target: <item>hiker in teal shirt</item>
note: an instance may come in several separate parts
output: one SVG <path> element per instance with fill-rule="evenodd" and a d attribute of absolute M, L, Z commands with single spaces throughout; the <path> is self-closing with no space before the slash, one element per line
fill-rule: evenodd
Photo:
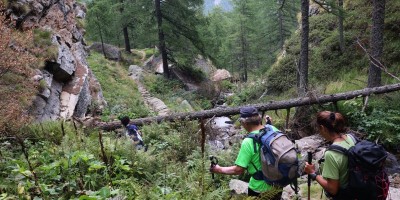
<path fill-rule="evenodd" d="M 238 175 L 242 174 L 246 170 L 252 175 L 261 169 L 261 165 L 260 156 L 259 152 L 254 152 L 254 141 L 250 138 L 245 138 L 242 143 L 241 147 L 234 166 L 224 167 L 217 165 L 213 166 L 210 170 L 211 172 L 215 173 L 231 175 Z M 250 134 L 257 134 L 265 127 L 262 124 L 262 119 L 258 112 L 256 108 L 252 107 L 245 107 L 240 110 L 240 120 L 241 124 L 246 131 Z M 271 190 L 272 186 L 268 185 L 264 180 L 257 180 L 251 177 L 249 182 L 248 191 L 248 196 L 260 196 L 261 193 Z M 276 200 L 280 200 L 282 192 L 270 199 Z M 273 127 L 275 131 L 279 130 Z M 260 144 L 256 144 L 257 146 Z M 259 147 L 256 148 L 259 149 Z"/>

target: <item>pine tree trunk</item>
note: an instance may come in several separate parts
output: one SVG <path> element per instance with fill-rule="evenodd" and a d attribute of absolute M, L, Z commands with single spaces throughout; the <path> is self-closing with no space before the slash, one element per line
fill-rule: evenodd
<path fill-rule="evenodd" d="M 125 27 L 123 29 L 124 40 L 125 46 L 125 51 L 129 52 L 130 54 L 131 52 L 131 48 L 129 38 L 128 29 L 129 28 Z"/>
<path fill-rule="evenodd" d="M 308 47 L 309 27 L 309 23 L 308 19 L 309 13 L 309 0 L 301 0 L 301 11 L 302 15 L 301 34 L 301 42 L 300 61 L 299 70 L 298 89 L 298 95 L 302 97 L 303 96 L 305 96 L 308 90 Z"/>
<path fill-rule="evenodd" d="M 284 1 L 280 0 L 279 1 L 280 8 L 278 10 L 278 15 L 279 31 L 279 35 L 280 41 L 279 45 L 281 50 L 283 50 L 284 40 L 283 22 L 283 2 Z"/>
<path fill-rule="evenodd" d="M 244 27 L 243 21 L 241 18 L 240 27 L 240 33 L 241 51 L 241 63 L 240 65 L 243 71 L 242 74 L 241 79 L 243 82 L 247 82 L 247 50 L 246 46 L 247 44 Z"/>
<path fill-rule="evenodd" d="M 375 59 L 381 62 L 382 61 L 383 47 L 384 43 L 383 39 L 384 29 L 385 5 L 385 0 L 373 0 L 372 27 L 370 43 L 371 52 L 371 56 Z M 370 64 L 368 78 L 368 87 L 375 87 L 381 85 L 381 69 L 376 66 L 371 62 Z"/>
<path fill-rule="evenodd" d="M 167 55 L 165 43 L 164 33 L 162 27 L 162 19 L 161 4 L 161 0 L 155 0 L 155 10 L 157 21 L 158 27 L 159 45 L 159 50 L 161 54 L 162 58 L 163 67 L 164 75 L 167 78 L 169 78 L 169 73 Z"/>
<path fill-rule="evenodd" d="M 338 21 L 339 39 L 339 43 L 341 52 L 343 53 L 345 49 L 344 34 L 344 26 L 343 28 L 344 15 L 343 8 L 344 10 L 343 4 L 343 0 L 338 0 L 339 12 Z"/>
<path fill-rule="evenodd" d="M 128 29 L 126 25 L 123 25 L 122 30 L 124 38 L 124 41 L 125 51 L 131 53 L 131 49 L 129 39 Z M 121 5 L 119 9 L 119 10 L 121 14 L 122 16 L 124 12 L 124 1 L 122 0 L 120 0 Z"/>
<path fill-rule="evenodd" d="M 104 56 L 105 59 L 106 57 L 106 55 L 104 47 L 104 43 L 102 33 L 101 27 L 99 23 L 98 22 L 100 21 L 98 15 L 96 15 L 97 23 L 96 21 L 97 28 L 98 26 L 101 42 L 102 52 Z"/>

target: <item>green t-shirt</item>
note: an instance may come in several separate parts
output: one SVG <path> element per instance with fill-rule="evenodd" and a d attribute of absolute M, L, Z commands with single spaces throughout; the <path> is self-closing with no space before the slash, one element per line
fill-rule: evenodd
<path fill-rule="evenodd" d="M 348 182 L 348 157 L 338 152 L 332 151 L 326 151 L 325 154 L 325 160 L 323 166 L 322 177 L 327 178 L 335 180 L 339 180 L 340 184 L 340 187 L 346 187 Z M 351 137 L 347 135 L 347 139 L 339 142 L 332 143 L 338 145 L 347 149 L 355 145 Z"/>
<path fill-rule="evenodd" d="M 259 144 L 255 144 L 258 146 L 256 147 L 257 151 L 255 154 L 254 150 L 254 146 L 253 139 L 249 138 L 245 138 L 242 142 L 241 147 L 239 153 L 235 162 L 235 165 L 242 167 L 247 169 L 247 170 L 251 175 L 255 173 L 259 169 L 261 169 L 261 162 L 260 155 L 258 150 L 259 148 Z M 264 182 L 266 181 L 260 180 L 256 180 L 252 177 L 251 176 L 249 183 L 249 188 L 253 190 L 254 191 L 261 193 L 271 189 L 272 186 L 269 185 Z M 250 134 L 258 134 L 259 130 L 248 133 Z M 277 128 L 272 126 L 274 131 L 278 131 L 278 129 Z M 258 168 L 256 170 L 254 166 Z"/>

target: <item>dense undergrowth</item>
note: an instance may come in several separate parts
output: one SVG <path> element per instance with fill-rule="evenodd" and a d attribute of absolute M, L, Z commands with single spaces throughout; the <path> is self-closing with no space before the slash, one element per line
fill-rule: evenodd
<path fill-rule="evenodd" d="M 147 152 L 135 150 L 131 142 L 116 132 L 107 132 L 100 135 L 98 130 L 76 129 L 72 124 L 55 121 L 22 128 L 14 137 L 0 138 L 0 199 L 104 199 L 117 196 L 125 196 L 129 199 L 226 199 L 231 198 L 227 183 L 233 177 L 216 175 L 216 180 L 221 181 L 221 187 L 216 187 L 208 171 L 209 163 L 207 157 L 211 152 L 207 145 L 203 156 L 200 147 L 201 142 L 197 122 L 186 122 L 155 124 L 141 127 L 144 137 L 144 141 L 149 147 Z M 346 6 L 345 32 L 346 52 L 340 53 L 336 30 L 336 17 L 328 12 L 310 18 L 310 39 L 312 47 L 310 53 L 310 87 L 315 94 L 328 94 L 364 88 L 367 80 L 368 61 L 364 53 L 354 42 L 358 39 L 367 46 L 370 6 L 361 1 L 347 1 Z M 296 96 L 296 63 L 300 50 L 299 35 L 296 31 L 285 43 L 285 56 L 279 56 L 278 60 L 268 73 L 265 81 L 259 73 L 250 74 L 250 83 L 244 84 L 222 83 L 225 90 L 235 94 L 227 98 L 227 105 L 234 106 L 288 99 Z M 115 120 L 122 115 L 127 115 L 133 118 L 145 117 L 155 115 L 146 108 L 134 82 L 128 76 L 128 63 L 142 63 L 140 56 L 130 57 L 125 55 L 125 63 L 118 63 L 104 59 L 102 55 L 92 52 L 88 59 L 88 63 L 100 83 L 108 105 L 102 114 L 102 120 L 107 121 Z M 338 109 L 347 117 L 351 129 L 365 133 L 368 139 L 377 140 L 392 152 L 400 152 L 400 92 L 390 94 L 371 96 L 367 107 L 362 111 L 363 103 L 361 98 L 338 102 Z M 210 100 L 197 94 L 185 91 L 181 83 L 154 75 L 144 77 L 144 84 L 151 93 L 165 102 L 171 110 L 178 112 L 188 112 L 179 104 L 186 99 L 196 111 L 211 108 Z M 400 74 L 400 40 L 398 36 L 400 19 L 396 12 L 400 6 L 399 1 L 388 1 L 385 31 L 385 63 L 394 74 Z M 239 144 L 235 144 L 230 150 L 218 152 L 219 163 L 223 166 L 231 165 L 236 157 Z M 17 42 L 22 38 L 32 39 L 46 37 L 46 33 L 37 31 L 25 36 L 7 29 L 1 36 L 0 39 L 13 36 Z M 283 130 L 285 123 L 286 110 L 267 113 L 273 117 L 275 125 Z M 10 73 L 3 77 L 16 83 L 32 74 Z M 334 106 L 330 104 L 312 107 L 313 113 L 322 110 L 335 110 Z M 6 90 L 20 91 L 29 83 L 21 82 Z M 7 53 L 16 53 L 0 43 L 0 49 L 5 49 L 0 56 L 10 59 Z M 17 66 L 25 68 L 37 68 L 41 63 L 29 54 L 29 59 L 34 59 L 40 64 L 33 66 L 26 64 Z M 393 79 L 383 74 L 383 84 L 394 83 Z M 18 99 L 22 102 L 28 102 L 26 94 L 10 99 Z M 145 59 L 155 50 L 145 49 Z M 16 112 L 11 112 L 16 119 L 22 109 L 18 108 Z M 6 123 L 3 117 L 9 115 L 2 115 L 0 122 Z M 242 199 L 247 197 L 239 196 L 233 198 Z M 292 107 L 291 116 L 295 113 Z"/>
<path fill-rule="evenodd" d="M 207 146 L 203 157 L 199 147 L 200 141 L 197 123 L 187 122 L 153 125 L 142 127 L 145 143 L 149 146 L 148 151 L 136 150 L 131 142 L 116 132 L 112 132 L 100 134 L 95 130 L 86 130 L 76 129 L 69 123 L 49 122 L 44 124 L 32 125 L 24 129 L 26 139 L 21 143 L 15 140 L 3 141 L 0 146 L 0 199 L 103 199 L 118 196 L 124 196 L 128 199 L 227 199 L 230 194 L 227 189 L 227 180 L 231 177 L 216 176 L 223 183 L 217 188 L 208 172 L 209 162 L 207 157 L 209 153 Z M 233 162 L 231 151 L 218 154 L 221 165 L 226 165 Z M 238 148 L 237 144 L 233 151 Z"/>

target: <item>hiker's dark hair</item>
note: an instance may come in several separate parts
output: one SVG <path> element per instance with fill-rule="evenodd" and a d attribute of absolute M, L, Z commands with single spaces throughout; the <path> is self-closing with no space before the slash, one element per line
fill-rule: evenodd
<path fill-rule="evenodd" d="M 254 115 L 256 116 L 252 116 L 250 117 L 244 118 L 242 122 L 243 122 L 250 125 L 256 125 L 254 126 L 262 124 L 262 119 L 260 115 Z"/>
<path fill-rule="evenodd" d="M 326 111 L 322 111 L 318 113 L 316 117 L 316 123 L 317 125 L 321 125 L 327 128 L 330 133 L 342 133 L 346 132 L 347 128 L 345 125 L 345 120 L 342 114 L 337 112 Z"/>
<path fill-rule="evenodd" d="M 123 116 L 125 117 L 122 117 L 120 121 L 121 121 L 121 124 L 123 124 L 125 128 L 129 123 L 130 122 L 130 118 L 127 116 Z"/>

